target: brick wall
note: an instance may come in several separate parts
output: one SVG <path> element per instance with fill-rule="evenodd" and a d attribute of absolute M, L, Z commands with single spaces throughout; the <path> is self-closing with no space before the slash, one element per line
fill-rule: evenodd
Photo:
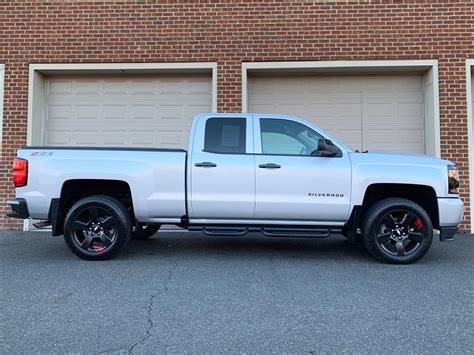
<path fill-rule="evenodd" d="M 465 59 L 474 57 L 474 1 L 423 0 L 293 1 L 250 0 L 244 1 L 223 0 L 195 1 L 160 1 L 160 6 L 147 1 L 92 1 L 54 0 L 33 2 L 0 0 L 0 63 L 5 63 L 5 93 L 3 127 L 3 152 L 0 170 L 0 215 L 6 211 L 2 201 L 13 196 L 10 180 L 10 166 L 17 147 L 26 143 L 28 79 L 28 64 L 33 63 L 217 61 L 218 65 L 218 111 L 241 111 L 241 61 L 250 61 L 438 59 L 439 63 L 439 79 L 442 157 L 458 162 L 463 183 L 461 193 L 466 206 L 467 215 L 462 227 L 467 230 L 469 221 L 468 164 Z M 0 217 L 0 229 L 20 227 L 17 222 Z"/>

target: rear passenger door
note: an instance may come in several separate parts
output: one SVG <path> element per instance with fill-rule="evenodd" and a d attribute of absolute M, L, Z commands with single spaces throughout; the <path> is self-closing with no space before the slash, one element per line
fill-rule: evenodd
<path fill-rule="evenodd" d="M 213 220 L 217 222 L 230 223 L 239 219 L 253 219 L 255 204 L 255 173 L 254 156 L 248 153 L 253 151 L 253 133 L 252 120 L 246 117 L 220 117 L 215 117 L 203 117 L 196 125 L 190 155 L 191 162 L 188 166 L 191 170 L 188 196 L 190 203 L 189 219 L 193 222 L 197 219 Z"/>

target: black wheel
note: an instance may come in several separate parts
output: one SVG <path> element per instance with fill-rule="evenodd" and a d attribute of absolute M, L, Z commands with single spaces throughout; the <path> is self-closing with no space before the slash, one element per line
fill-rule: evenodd
<path fill-rule="evenodd" d="M 66 215 L 64 229 L 64 238 L 67 245 L 72 252 L 83 259 L 92 260 L 104 260 L 112 257 L 128 244 L 132 236 L 132 223 L 128 212 L 124 205 L 119 201 L 108 196 L 96 195 L 81 199 L 72 206 Z"/>
<path fill-rule="evenodd" d="M 363 221 L 362 234 L 364 245 L 368 252 L 378 260 L 385 263 L 402 264 L 407 264 L 415 262 L 425 255 L 429 248 L 433 239 L 433 230 L 432 223 L 428 215 L 424 209 L 414 202 L 406 199 L 398 198 L 390 198 L 378 202 L 371 207 L 367 212 Z"/>
<path fill-rule="evenodd" d="M 151 238 L 151 237 L 157 233 L 161 226 L 162 225 L 144 225 L 140 223 L 138 223 L 134 226 L 133 231 L 133 238 L 136 239 L 140 239 L 142 240 Z"/>

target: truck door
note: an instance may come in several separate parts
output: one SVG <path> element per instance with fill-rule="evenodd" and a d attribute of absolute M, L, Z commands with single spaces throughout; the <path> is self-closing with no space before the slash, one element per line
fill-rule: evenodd
<path fill-rule="evenodd" d="M 253 127 L 252 120 L 244 116 L 227 116 L 222 117 L 216 116 L 202 117 L 195 124 L 188 166 L 190 170 L 188 186 L 189 186 L 188 197 L 189 219 L 226 220 L 253 219 L 255 204 L 255 172 L 254 155 L 248 153 L 253 151 Z"/>
<path fill-rule="evenodd" d="M 305 121 L 298 122 L 291 119 L 259 117 L 254 121 L 256 181 L 256 205 L 254 218 L 261 220 L 300 221 L 315 221 L 325 223 L 345 221 L 348 217 L 350 205 L 351 173 L 350 159 L 345 151 L 337 156 L 331 157 L 314 156 L 310 153 L 318 149 L 318 139 L 323 138 L 322 134 L 317 132 L 307 125 Z"/>

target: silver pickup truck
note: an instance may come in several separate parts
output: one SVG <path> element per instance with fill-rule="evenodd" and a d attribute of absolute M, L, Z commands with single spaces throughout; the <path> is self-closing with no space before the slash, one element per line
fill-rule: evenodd
<path fill-rule="evenodd" d="M 14 162 L 13 179 L 16 189 L 16 198 L 7 202 L 11 207 L 10 217 L 23 219 L 30 218 L 41 220 L 40 226 L 51 226 L 53 236 L 62 235 L 72 252 L 84 259 L 106 259 L 116 254 L 133 238 L 149 238 L 164 224 L 171 224 L 190 230 L 200 230 L 206 235 L 221 235 L 238 236 L 257 231 L 269 237 L 298 237 L 321 238 L 340 232 L 352 243 L 362 241 L 369 253 L 382 262 L 406 264 L 418 261 L 428 250 L 433 240 L 433 229 L 439 230 L 440 240 L 452 239 L 463 216 L 463 204 L 458 195 L 459 182 L 457 167 L 452 162 L 431 157 L 381 152 L 360 152 L 354 151 L 312 123 L 294 116 L 259 114 L 199 114 L 194 117 L 189 142 L 189 151 L 174 149 L 95 148 L 73 147 L 23 147 Z"/>

